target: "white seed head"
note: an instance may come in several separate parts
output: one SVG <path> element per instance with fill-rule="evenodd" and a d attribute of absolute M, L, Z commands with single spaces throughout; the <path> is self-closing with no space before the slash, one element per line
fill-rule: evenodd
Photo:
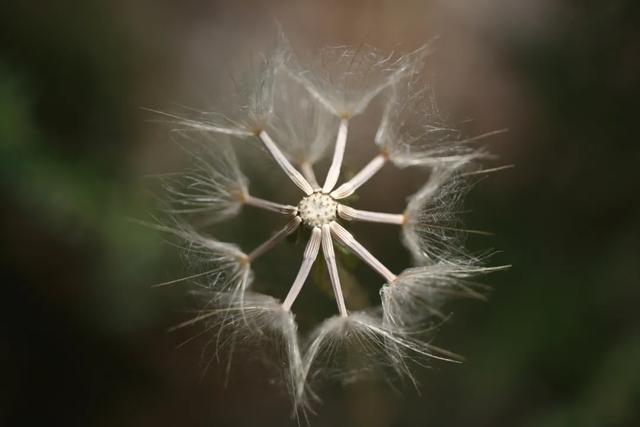
<path fill-rule="evenodd" d="M 326 224 L 328 224 L 336 219 L 337 209 L 338 204 L 332 197 L 327 194 L 319 192 L 316 192 L 302 199 L 298 206 L 298 213 L 304 224 L 310 227 L 321 227 Z"/>
<path fill-rule="evenodd" d="M 477 266 L 480 258 L 465 251 L 463 239 L 468 230 L 460 228 L 458 215 L 462 199 L 469 187 L 467 165 L 486 154 L 443 123 L 430 92 L 418 77 L 429 49 L 428 45 L 406 56 L 384 55 L 366 46 L 328 49 L 316 57 L 314 67 L 304 69 L 292 58 L 287 41 L 283 39 L 274 53 L 265 58 L 240 104 L 224 114 L 211 113 L 194 120 L 177 119 L 186 128 L 200 130 L 189 134 L 204 138 L 204 132 L 247 138 L 246 143 L 262 144 L 285 175 L 305 194 L 296 207 L 253 195 L 229 144 L 220 144 L 218 140 L 204 140 L 211 152 L 206 155 L 194 154 L 196 168 L 181 186 L 166 185 L 176 220 L 194 223 L 194 216 L 209 224 L 235 215 L 243 205 L 287 215 L 287 224 L 269 239 L 246 254 L 237 246 L 208 238 L 191 226 L 154 227 L 178 237 L 180 246 L 198 270 L 191 278 L 203 278 L 207 281 L 198 294 L 204 302 L 201 314 L 180 326 L 203 322 L 207 330 L 214 329 L 216 349 L 252 342 L 271 348 L 272 352 L 262 358 L 285 370 L 285 380 L 296 411 L 316 397 L 308 384 L 321 376 L 351 380 L 378 367 L 411 378 L 408 361 L 414 358 L 456 359 L 449 353 L 432 346 L 423 335 L 425 323 L 440 315 L 441 305 L 454 296 L 482 297 L 477 284 L 468 278 L 494 270 Z M 398 207 L 392 212 L 375 212 L 339 205 L 387 164 L 400 168 L 418 166 L 430 168 L 429 181 L 409 199 L 407 208 Z M 313 229 L 288 294 L 271 296 L 251 291 L 253 263 L 296 230 L 300 223 Z M 402 227 L 402 239 L 418 266 L 395 274 L 336 221 L 339 212 L 343 220 L 391 224 Z M 295 317 L 296 300 L 317 259 L 324 257 L 340 314 L 321 322 L 306 338 L 300 337 Z M 379 306 L 362 312 L 350 311 L 350 295 L 342 290 L 339 265 L 333 245 L 338 241 L 384 278 Z M 381 152 L 351 179 L 336 188 L 349 140 L 351 118 L 363 112 L 375 98 L 382 103 L 382 117 L 374 140 Z M 312 166 L 333 147 L 333 156 L 325 180 L 317 180 Z"/>

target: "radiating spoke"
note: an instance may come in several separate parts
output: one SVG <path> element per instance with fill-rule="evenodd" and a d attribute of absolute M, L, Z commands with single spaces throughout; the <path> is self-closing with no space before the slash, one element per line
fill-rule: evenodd
<path fill-rule="evenodd" d="M 345 229 L 336 222 L 335 221 L 331 223 L 331 230 L 334 236 L 342 243 L 354 252 L 359 257 L 368 264 L 390 284 L 394 282 L 397 276 L 393 273 L 376 258 L 363 246 Z"/>
<path fill-rule="evenodd" d="M 302 220 L 299 216 L 295 216 L 292 220 L 270 238 L 266 241 L 254 249 L 248 256 L 249 263 L 253 261 L 257 258 L 261 256 L 270 250 L 295 231 L 299 226 Z"/>
<path fill-rule="evenodd" d="M 484 169 L 462 173 L 461 176 L 464 177 L 476 175 L 487 174 L 504 170 L 513 168 L 516 165 L 510 164 L 488 169 Z"/>
<path fill-rule="evenodd" d="M 304 193 L 308 195 L 313 193 L 313 188 L 303 176 L 288 160 L 264 129 L 258 135 L 259 138 L 275 160 L 287 175 Z"/>
<path fill-rule="evenodd" d="M 370 179 L 385 165 L 388 159 L 385 154 L 381 153 L 375 157 L 359 172 L 350 180 L 344 183 L 331 193 L 331 196 L 335 199 L 341 199 L 349 196 Z"/>
<path fill-rule="evenodd" d="M 321 238 L 321 229 L 318 227 L 314 227 L 310 238 L 308 242 L 303 256 L 303 260 L 298 273 L 293 284 L 290 289 L 282 305 L 283 308 L 286 312 L 290 310 L 301 290 L 313 264 L 317 258 L 320 246 Z"/>
<path fill-rule="evenodd" d="M 344 205 L 338 205 L 338 215 L 342 218 L 349 221 L 355 220 L 360 221 L 401 225 L 405 222 L 405 214 L 394 214 L 360 210 Z"/>
<path fill-rule="evenodd" d="M 323 186 L 323 192 L 328 193 L 333 189 L 339 177 L 345 150 L 348 131 L 348 119 L 341 119 L 336 140 L 333 158 Z"/>
<path fill-rule="evenodd" d="M 302 173 L 305 178 L 311 185 L 314 189 L 314 191 L 318 191 L 322 189 L 321 188 L 317 180 L 312 164 L 308 162 L 304 162 L 300 164 L 300 168 Z"/>
<path fill-rule="evenodd" d="M 505 133 L 509 131 L 509 129 L 505 128 L 504 129 L 500 129 L 488 132 L 482 134 L 467 138 L 457 141 L 455 142 L 462 144 L 468 143 L 472 143 L 483 140 L 489 137 Z"/>
<path fill-rule="evenodd" d="M 296 206 L 282 204 L 259 198 L 249 195 L 243 195 L 242 198 L 243 203 L 258 208 L 280 213 L 287 215 L 293 215 L 298 211 Z"/>
<path fill-rule="evenodd" d="M 340 315 L 345 317 L 348 316 L 337 268 L 336 258 L 331 235 L 331 229 L 329 224 L 325 224 L 322 228 L 322 244 L 323 252 L 338 307 Z"/>

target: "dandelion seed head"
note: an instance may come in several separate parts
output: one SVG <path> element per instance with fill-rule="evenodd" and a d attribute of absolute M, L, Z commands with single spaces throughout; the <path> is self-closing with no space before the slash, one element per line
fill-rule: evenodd
<path fill-rule="evenodd" d="M 411 364 L 431 359 L 455 361 L 457 357 L 432 345 L 426 327 L 446 317 L 442 310 L 447 300 L 460 296 L 482 298 L 482 288 L 470 278 L 496 269 L 481 266 L 482 257 L 470 254 L 464 247 L 464 236 L 472 230 L 462 228 L 460 216 L 463 199 L 470 186 L 468 167 L 487 157 L 486 152 L 446 123 L 436 106 L 431 88 L 420 81 L 420 72 L 431 49 L 430 44 L 407 55 L 384 54 L 368 46 L 328 48 L 309 62 L 297 61 L 284 38 L 273 53 L 260 59 L 261 66 L 242 102 L 230 113 L 208 113 L 192 119 L 176 118 L 182 129 L 188 129 L 189 151 L 196 167 L 174 181 L 174 175 L 165 185 L 174 225 L 156 227 L 178 238 L 183 253 L 201 273 L 193 276 L 201 282 L 196 294 L 202 302 L 202 313 L 182 325 L 201 323 L 214 334 L 216 352 L 249 342 L 272 348 L 267 359 L 281 372 L 295 409 L 305 409 L 316 396 L 310 385 L 325 377 L 349 381 L 374 372 L 392 372 L 413 382 Z M 426 183 L 396 212 L 372 212 L 349 206 L 344 202 L 388 163 L 397 168 L 417 166 L 430 172 Z M 264 199 L 252 194 L 246 177 L 241 171 L 234 150 L 238 138 L 264 146 L 279 168 L 304 193 L 296 206 Z M 254 278 L 251 266 L 303 224 L 310 232 L 297 271 L 287 295 L 270 296 L 250 289 Z M 244 206 L 276 212 L 285 216 L 284 226 L 256 248 L 246 252 L 232 243 L 221 242 L 200 232 L 200 228 L 237 215 Z M 300 335 L 295 317 L 296 301 L 318 257 L 324 258 L 338 313 L 320 323 L 306 336 Z M 383 111 L 374 142 L 381 151 L 352 178 L 339 184 L 352 118 L 363 112 L 375 97 L 382 101 Z M 351 311 L 349 298 L 345 298 L 341 281 L 341 268 L 333 246 L 336 240 L 381 276 L 380 305 L 364 311 Z M 363 221 L 401 227 L 402 241 L 414 259 L 414 266 L 394 273 L 345 228 L 349 221 Z M 313 165 L 331 151 L 333 155 L 325 179 L 317 180 Z M 278 198 L 286 193 L 278 186 L 276 194 Z"/>

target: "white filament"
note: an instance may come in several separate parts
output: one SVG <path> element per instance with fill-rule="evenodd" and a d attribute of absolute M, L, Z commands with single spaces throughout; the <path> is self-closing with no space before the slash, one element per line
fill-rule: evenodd
<path fill-rule="evenodd" d="M 288 215 L 294 215 L 297 211 L 297 207 L 290 205 L 286 205 L 259 198 L 249 195 L 245 195 L 243 198 L 243 202 L 247 205 L 263 209 Z"/>
<path fill-rule="evenodd" d="M 285 173 L 292 181 L 295 184 L 307 195 L 313 193 L 313 188 L 298 170 L 288 161 L 286 157 L 267 133 L 263 129 L 258 135 L 258 136 L 274 159 Z"/>
<path fill-rule="evenodd" d="M 300 164 L 300 168 L 304 176 L 314 189 L 314 191 L 319 191 L 321 188 L 317 180 L 312 164 L 308 162 L 304 162 Z"/>
<path fill-rule="evenodd" d="M 355 209 L 345 205 L 338 205 L 338 215 L 342 218 L 349 221 L 356 220 L 361 221 L 390 224 L 401 225 L 405 222 L 405 218 L 404 214 L 395 214 L 376 212 Z"/>
<path fill-rule="evenodd" d="M 303 260 L 301 266 L 292 286 L 291 287 L 282 305 L 282 306 L 285 311 L 289 311 L 292 305 L 295 301 L 301 290 L 313 264 L 317 257 L 319 251 L 321 239 L 321 229 L 318 227 L 314 227 L 312 233 L 311 237 L 308 242 L 303 256 Z"/>
<path fill-rule="evenodd" d="M 331 234 L 330 224 L 325 224 L 322 228 L 322 244 L 323 252 L 334 292 L 340 315 L 344 317 L 348 317 L 348 314 L 344 300 L 342 289 L 339 277 L 334 249 Z"/>
<path fill-rule="evenodd" d="M 359 172 L 350 180 L 344 183 L 331 193 L 331 196 L 336 199 L 341 199 L 349 196 L 355 192 L 360 187 L 373 177 L 387 162 L 387 156 L 383 154 L 380 154 L 375 157 Z"/>
<path fill-rule="evenodd" d="M 368 264 L 389 283 L 393 283 L 397 276 L 393 273 L 376 258 L 363 246 L 345 229 L 336 222 L 331 222 L 331 231 L 338 240 L 350 249 L 359 257 Z"/>
<path fill-rule="evenodd" d="M 248 256 L 248 260 L 251 262 L 260 256 L 264 254 L 281 242 L 285 238 L 292 233 L 298 228 L 302 221 L 299 216 L 295 216 L 292 220 L 270 238 L 252 251 Z"/>
<path fill-rule="evenodd" d="M 325 181 L 323 188 L 323 193 L 330 193 L 336 184 L 339 177 L 343 161 L 346 144 L 348 129 L 348 119 L 345 118 L 341 120 L 338 131 L 333 158 L 328 172 Z"/>

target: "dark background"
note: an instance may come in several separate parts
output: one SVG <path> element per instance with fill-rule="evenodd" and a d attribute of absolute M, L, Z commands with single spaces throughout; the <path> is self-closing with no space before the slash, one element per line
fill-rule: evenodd
<path fill-rule="evenodd" d="M 495 175 L 478 186 L 468 200 L 470 227 L 495 231 L 495 237 L 469 243 L 502 251 L 491 262 L 514 265 L 509 271 L 487 277 L 493 291 L 489 302 L 460 301 L 449 307 L 456 313 L 438 335 L 438 344 L 467 356 L 465 365 L 438 364 L 418 371 L 421 395 L 409 388 L 394 392 L 377 380 L 320 389 L 324 402 L 310 422 L 316 426 L 640 426 L 640 152 L 637 133 L 640 62 L 640 30 L 636 1 L 503 0 L 222 2 L 218 1 L 61 1 L 6 1 L 0 8 L 0 234 L 2 242 L 0 312 L 0 426 L 60 425 L 73 426 L 280 426 L 289 423 L 287 399 L 268 383 L 266 371 L 251 361 L 237 360 L 226 387 L 223 366 L 214 363 L 205 371 L 202 339 L 175 349 L 196 330 L 167 334 L 165 329 L 188 317 L 190 302 L 182 287 L 151 289 L 149 285 L 180 275 L 180 260 L 155 232 L 126 220 L 146 217 L 153 207 L 145 175 L 179 168 L 181 162 L 162 122 L 141 107 L 170 110 L 178 103 L 199 108 L 229 81 L 226 76 L 273 38 L 276 19 L 299 51 L 326 45 L 369 43 L 386 50 L 416 48 L 437 33 L 441 36 L 432 62 L 443 109 L 459 122 L 472 117 L 472 133 L 507 127 L 511 130 L 488 143 L 502 164 L 515 164 L 516 168 Z M 381 257 L 400 267 L 409 257 L 399 251 L 396 234 L 387 230 L 362 238 Z M 380 194 L 393 194 L 400 181 L 381 179 L 362 194 L 378 207 L 392 209 L 405 195 L 380 201 Z M 279 223 L 268 214 L 263 223 L 241 222 L 231 230 L 252 230 L 259 225 L 263 237 Z M 370 140 L 354 131 L 351 147 L 369 147 Z M 356 166 L 369 156 L 364 148 L 349 155 Z M 292 277 L 298 258 L 290 264 L 270 262 L 287 268 L 283 277 Z M 271 164 L 265 156 L 257 172 L 270 171 Z"/>

